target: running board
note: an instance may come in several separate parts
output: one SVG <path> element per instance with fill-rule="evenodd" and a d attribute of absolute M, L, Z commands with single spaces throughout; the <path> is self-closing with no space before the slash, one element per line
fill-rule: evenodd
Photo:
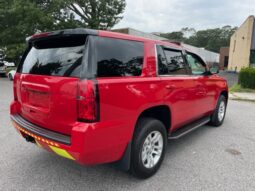
<path fill-rule="evenodd" d="M 173 140 L 179 139 L 180 138 L 191 132 L 204 125 L 210 121 L 210 117 L 205 117 L 203 118 L 202 118 L 188 125 L 184 126 L 181 128 L 172 133 L 168 138 L 168 139 Z"/>

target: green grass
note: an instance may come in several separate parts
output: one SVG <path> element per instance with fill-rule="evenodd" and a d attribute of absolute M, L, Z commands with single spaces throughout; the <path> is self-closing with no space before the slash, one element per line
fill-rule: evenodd
<path fill-rule="evenodd" d="M 254 89 L 244 88 L 240 86 L 242 85 L 238 84 L 233 85 L 230 89 L 231 94 L 232 93 L 237 92 L 254 92 L 255 94 L 255 90 Z"/>

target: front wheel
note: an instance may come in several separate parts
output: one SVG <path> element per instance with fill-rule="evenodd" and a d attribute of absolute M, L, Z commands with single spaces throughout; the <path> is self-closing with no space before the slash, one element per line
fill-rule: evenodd
<path fill-rule="evenodd" d="M 225 117 L 227 104 L 226 97 L 222 95 L 219 98 L 216 108 L 213 114 L 212 113 L 210 124 L 217 127 L 222 125 L 223 122 Z"/>
<path fill-rule="evenodd" d="M 136 176 L 140 178 L 147 178 L 155 174 L 160 167 L 164 157 L 167 143 L 167 133 L 164 124 L 160 121 L 153 118 L 143 118 L 139 120 L 134 136 L 132 144 L 131 163 L 131 172 Z"/>

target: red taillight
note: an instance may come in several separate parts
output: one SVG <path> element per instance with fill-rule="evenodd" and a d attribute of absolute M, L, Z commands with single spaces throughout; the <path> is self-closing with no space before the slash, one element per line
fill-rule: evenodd
<path fill-rule="evenodd" d="M 15 76 L 14 75 L 13 85 L 13 89 L 14 101 L 18 101 L 17 96 L 17 81 Z"/>
<path fill-rule="evenodd" d="M 91 80 L 83 80 L 79 82 L 78 89 L 77 105 L 78 109 L 78 119 L 79 121 L 90 122 L 94 122 L 99 120 L 99 108 L 97 88 L 95 82 Z"/>

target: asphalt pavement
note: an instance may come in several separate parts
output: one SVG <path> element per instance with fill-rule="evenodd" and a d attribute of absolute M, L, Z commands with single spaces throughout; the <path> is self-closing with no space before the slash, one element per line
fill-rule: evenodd
<path fill-rule="evenodd" d="M 202 127 L 188 135 L 176 141 L 169 141 L 165 159 L 159 172 L 154 176 L 146 180 L 140 180 L 135 178 L 127 173 L 115 169 L 108 165 L 101 165 L 89 167 L 80 165 L 39 148 L 33 144 L 27 142 L 15 131 L 10 122 L 9 113 L 9 104 L 12 99 L 12 83 L 5 78 L 0 78 L 0 190 L 62 190 L 119 190 L 137 190 L 141 191 L 146 190 L 168 190 L 189 191 L 193 190 L 210 191 L 246 191 L 255 191 L 255 103 L 249 102 L 230 101 L 228 107 L 225 122 L 222 127 L 218 128 L 207 126 Z"/>
<path fill-rule="evenodd" d="M 228 83 L 229 88 L 230 87 L 238 83 L 238 73 L 231 72 L 225 71 L 220 71 L 218 75 L 226 79 Z"/>

